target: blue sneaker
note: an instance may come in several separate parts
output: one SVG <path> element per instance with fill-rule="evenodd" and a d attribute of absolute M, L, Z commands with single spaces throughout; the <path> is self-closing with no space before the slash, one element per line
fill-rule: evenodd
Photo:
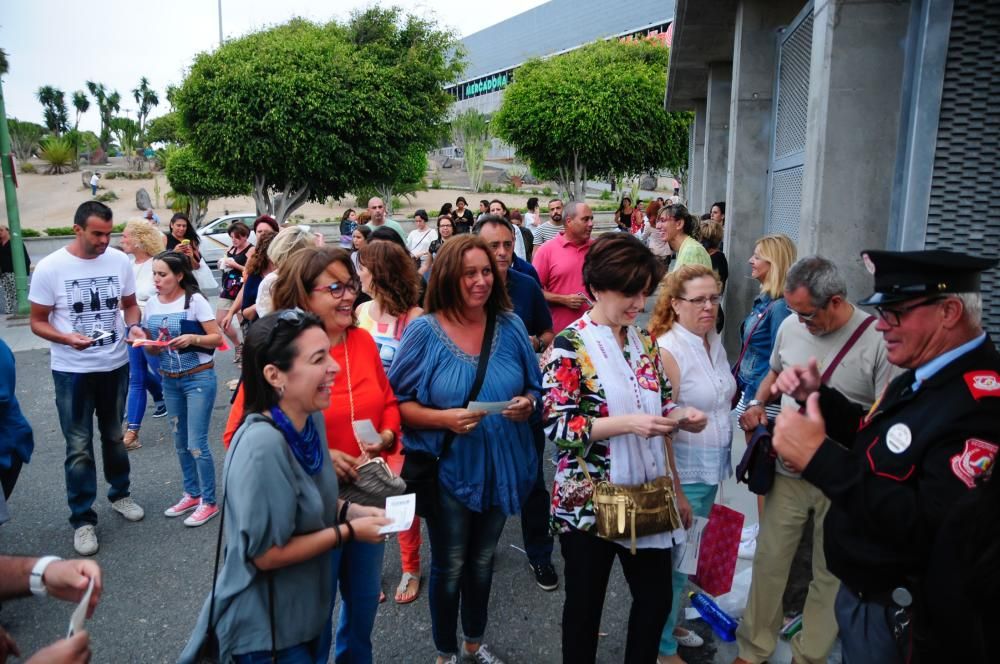
<path fill-rule="evenodd" d="M 152 415 L 153 418 L 161 418 L 167 416 L 167 410 L 165 404 L 161 402 L 161 403 L 157 404 L 153 414 Z"/>

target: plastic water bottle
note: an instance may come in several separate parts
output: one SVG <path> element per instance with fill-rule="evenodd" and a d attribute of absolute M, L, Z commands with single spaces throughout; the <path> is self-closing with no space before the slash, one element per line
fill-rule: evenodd
<path fill-rule="evenodd" d="M 725 612 L 706 594 L 700 592 L 689 594 L 692 606 L 696 609 L 702 618 L 722 640 L 729 642 L 735 641 L 735 632 L 738 626 L 737 621 Z"/>

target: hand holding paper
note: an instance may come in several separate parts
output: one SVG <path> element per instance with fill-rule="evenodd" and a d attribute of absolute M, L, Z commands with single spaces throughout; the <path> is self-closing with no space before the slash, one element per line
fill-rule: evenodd
<path fill-rule="evenodd" d="M 87 616 L 91 595 L 93 591 L 95 580 L 91 578 L 83 597 L 72 614 L 67 636 L 68 639 L 78 632 L 83 631 L 84 622 Z"/>
<path fill-rule="evenodd" d="M 385 514 L 386 518 L 391 519 L 392 523 L 382 527 L 379 531 L 380 534 L 386 534 L 405 531 L 411 527 L 415 515 L 416 495 L 412 493 L 398 496 L 391 496 L 386 499 Z"/>

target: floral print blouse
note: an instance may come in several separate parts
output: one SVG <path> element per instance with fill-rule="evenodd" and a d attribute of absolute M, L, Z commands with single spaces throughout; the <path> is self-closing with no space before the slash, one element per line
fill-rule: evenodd
<path fill-rule="evenodd" d="M 572 529 L 595 532 L 595 515 L 592 498 L 593 488 L 580 466 L 578 456 L 583 456 L 594 481 L 610 478 L 609 440 L 590 441 L 590 432 L 595 419 L 608 416 L 607 400 L 604 389 L 578 330 L 584 319 L 580 319 L 558 334 L 542 359 L 543 421 L 547 438 L 557 446 L 556 468 L 551 505 L 551 525 L 554 533 L 566 532 Z M 671 398 L 671 387 L 662 366 L 656 346 L 645 330 L 637 329 L 644 351 L 639 357 L 632 357 L 626 344 L 625 358 L 641 383 L 658 379 L 665 413 L 676 407 Z"/>

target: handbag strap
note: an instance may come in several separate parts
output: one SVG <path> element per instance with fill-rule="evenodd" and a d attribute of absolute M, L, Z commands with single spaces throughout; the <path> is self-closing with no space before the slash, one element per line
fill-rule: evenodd
<path fill-rule="evenodd" d="M 477 371 L 467 399 L 463 407 L 467 407 L 470 402 L 477 398 L 483 384 L 489 362 L 496 320 L 496 315 L 488 314 L 485 330 L 477 365 Z M 440 459 L 447 455 L 454 440 L 456 434 L 449 430 L 446 434 L 442 446 L 441 453 L 438 458 Z"/>
<path fill-rule="evenodd" d="M 821 383 L 826 384 L 836 369 L 839 364 L 860 338 L 861 336 L 875 320 L 875 316 L 869 315 L 855 330 L 838 352 L 834 359 L 827 367 L 821 377 Z"/>
<path fill-rule="evenodd" d="M 668 436 L 662 436 L 665 457 L 664 458 L 665 469 L 667 474 L 665 476 L 671 477 L 673 480 L 670 470 L 670 457 L 667 442 Z M 577 460 L 587 480 L 592 486 L 596 486 L 586 464 L 584 457 L 577 453 Z"/>
<path fill-rule="evenodd" d="M 732 373 L 735 379 L 738 375 L 740 365 L 750 343 L 753 334 L 766 316 L 776 301 L 771 301 L 761 313 L 757 320 L 751 328 L 745 339 L 740 353 L 736 362 L 733 366 Z"/>

